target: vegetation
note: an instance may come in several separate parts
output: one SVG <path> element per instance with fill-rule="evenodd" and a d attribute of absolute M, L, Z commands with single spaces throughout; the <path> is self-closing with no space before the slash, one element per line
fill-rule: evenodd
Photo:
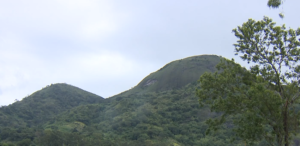
<path fill-rule="evenodd" d="M 250 144 L 260 146 L 269 145 L 292 145 L 292 137 L 295 145 L 300 145 L 299 128 L 300 109 L 299 102 L 300 67 L 298 62 L 300 58 L 299 41 L 300 30 L 286 30 L 285 26 L 275 26 L 271 19 L 266 17 L 261 21 L 250 20 L 232 31 L 239 40 L 235 45 L 237 54 L 242 53 L 241 58 L 255 64 L 249 71 L 232 60 L 228 60 L 215 55 L 208 55 L 196 56 L 174 61 L 146 77 L 135 87 L 116 96 L 106 99 L 67 84 L 56 84 L 48 86 L 19 101 L 7 106 L 1 106 L 0 111 L 0 146 L 55 146 L 59 145 L 68 146 L 80 145 L 91 146 L 99 145 L 104 146 L 126 145 L 135 146 L 143 145 L 147 146 L 162 145 L 171 146 L 190 145 L 213 146 L 240 145 Z M 268 0 L 268 7 L 273 8 L 279 8 L 282 4 L 283 0 Z M 200 86 L 195 82 L 201 74 Z M 283 13 L 279 13 L 280 18 L 284 17 Z M 199 107 L 197 100 L 199 100 L 201 107 Z M 197 97 L 195 94 L 197 88 Z"/>
<path fill-rule="evenodd" d="M 216 145 L 216 146 L 231 145 L 229 137 L 234 135 L 229 131 L 230 125 L 226 125 L 219 131 L 213 135 L 205 136 L 205 131 L 207 127 L 205 120 L 209 118 L 219 117 L 219 114 L 210 112 L 207 107 L 199 108 L 198 99 L 195 94 L 195 88 L 197 87 L 196 76 L 193 72 L 215 71 L 214 66 L 219 62 L 220 57 L 213 55 L 202 55 L 175 61 L 167 65 L 155 73 L 151 74 L 147 77 L 138 85 L 134 88 L 123 93 L 107 99 L 100 98 L 82 90 L 65 84 L 56 84 L 45 88 L 24 99 L 4 108 L 11 110 L 14 106 L 13 115 L 8 114 L 1 108 L 2 115 L 0 119 L 10 118 L 13 124 L 5 123 L 7 125 L 0 126 L 1 145 L 36 145 L 40 146 L 61 145 L 135 145 L 168 145 L 172 146 L 185 145 L 201 145 L 205 146 Z M 29 118 L 27 118 L 28 113 L 23 112 L 29 107 L 37 113 L 39 112 L 48 113 L 44 115 L 35 114 Z M 156 83 L 140 88 L 144 82 L 155 77 Z M 154 86 L 165 87 L 164 90 L 154 90 L 159 88 Z M 180 84 L 172 86 L 171 80 Z M 234 145 L 243 144 L 241 141 L 236 141 Z M 35 102 L 35 100 L 45 100 L 43 101 Z M 169 84 L 167 87 L 161 84 Z M 31 122 L 35 121 L 36 125 Z M 174 74 L 167 76 L 173 72 Z M 31 108 L 34 106 L 38 108 Z M 183 81 L 187 80 L 191 82 Z"/>
<path fill-rule="evenodd" d="M 268 0 L 268 4 L 267 2 L 268 7 L 273 8 L 278 8 L 283 4 L 283 0 Z M 279 17 L 282 18 L 284 18 L 284 15 L 282 11 L 280 14 L 279 12 Z"/>
<path fill-rule="evenodd" d="M 155 73 L 153 73 L 147 77 L 136 87 L 126 92 L 110 98 L 103 104 L 98 104 L 79 106 L 61 114 L 56 118 L 56 122 L 46 124 L 44 129 L 48 129 L 57 130 L 70 133 L 75 131 L 79 133 L 83 136 L 87 136 L 94 133 L 99 133 L 103 134 L 103 139 L 115 145 L 122 142 L 122 145 L 139 145 L 143 144 L 152 145 L 172 145 L 176 144 L 181 145 L 230 145 L 230 140 L 223 134 L 231 135 L 225 130 L 213 136 L 204 137 L 206 126 L 204 122 L 207 117 L 214 117 L 219 115 L 210 112 L 207 108 L 200 109 L 195 94 L 195 89 L 197 85 L 196 80 L 182 87 L 173 86 L 174 89 L 153 91 L 149 91 L 150 86 L 157 86 L 160 82 L 160 78 L 156 78 L 158 84 L 152 84 L 142 89 L 138 87 L 143 81 L 156 77 L 163 76 L 165 80 L 170 80 L 170 78 L 181 80 L 181 76 L 186 72 L 193 71 L 197 68 L 195 64 L 200 68 L 208 69 L 202 66 L 205 59 L 210 60 L 217 60 L 216 63 L 212 62 L 204 64 L 217 64 L 219 57 L 215 56 L 204 55 L 187 58 L 170 63 Z M 172 76 L 166 76 L 164 73 L 168 74 L 173 71 L 183 73 Z M 82 123 L 83 127 L 78 125 L 73 123 Z M 219 139 L 214 142 L 209 142 L 213 139 Z M 195 77 L 189 76 L 193 79 Z M 177 66 L 178 68 L 171 66 Z"/>
<path fill-rule="evenodd" d="M 72 86 L 65 84 L 55 84 L 47 87 L 9 106 L 0 108 L 0 145 L 13 146 L 50 146 L 63 145 L 67 146 L 80 145 L 105 145 L 110 146 L 123 145 L 138 146 L 142 145 L 151 146 L 158 145 L 175 146 L 192 145 L 211 146 L 244 145 L 245 141 L 238 137 L 234 142 L 231 138 L 236 135 L 232 130 L 236 126 L 230 121 L 234 121 L 234 117 L 228 117 L 227 121 L 224 125 L 218 126 L 219 130 L 209 135 L 206 135 L 207 126 L 206 119 L 219 119 L 222 113 L 210 111 L 209 106 L 205 105 L 200 109 L 195 89 L 199 86 L 195 80 L 196 76 L 191 72 L 203 73 L 204 71 L 213 72 L 217 70 L 214 66 L 220 61 L 220 57 L 213 55 L 203 55 L 201 56 L 195 56 L 172 62 L 156 72 L 149 75 L 135 87 L 118 95 L 105 99 Z M 254 142 L 255 145 L 262 146 L 266 145 L 266 141 Z M 153 79 L 157 81 L 153 83 L 143 87 L 147 81 Z M 295 143 L 300 141 L 300 137 L 295 137 Z M 30 114 L 31 109 L 34 114 Z M 245 73 L 251 74 L 245 70 Z M 162 84 L 168 84 L 166 87 Z"/>
<path fill-rule="evenodd" d="M 101 133 L 104 140 L 114 145 L 167 145 L 231 145 L 230 140 L 226 135 L 233 135 L 225 129 L 213 136 L 205 137 L 205 130 L 207 126 L 204 122 L 207 117 L 215 117 L 219 114 L 211 113 L 206 107 L 201 109 L 200 110 L 195 93 L 196 83 L 190 84 L 181 89 L 156 92 L 150 92 L 142 94 L 133 94 L 126 96 L 115 96 L 111 102 L 107 104 L 96 104 L 77 107 L 69 111 L 62 114 L 56 118 L 56 122 L 50 124 L 46 124 L 45 129 L 53 130 L 57 130 L 68 133 L 78 132 L 81 136 L 86 137 L 95 133 Z"/>
<path fill-rule="evenodd" d="M 281 0 L 268 0 L 268 1 L 267 5 L 272 8 L 277 8 L 284 2 Z"/>
<path fill-rule="evenodd" d="M 2 106 L 0 109 L 0 141 L 19 141 L 23 139 L 33 139 L 37 130 L 43 128 L 40 126 L 46 123 L 46 122 L 51 121 L 59 114 L 63 112 L 71 109 L 76 106 L 104 102 L 103 98 L 94 94 L 85 91 L 73 86 L 65 84 L 56 84 L 45 87 L 41 90 L 36 92 L 29 96 L 24 98 L 22 101 L 18 101 L 8 106 Z"/>
<path fill-rule="evenodd" d="M 241 55 L 242 59 L 254 64 L 249 71 L 234 62 L 234 60 L 223 60 L 217 67 L 219 72 L 211 73 L 206 73 L 201 76 L 200 81 L 201 87 L 196 94 L 199 96 L 200 105 L 206 103 L 210 105 L 210 109 L 215 112 L 222 112 L 222 116 L 217 119 L 207 121 L 210 130 L 216 130 L 219 125 L 223 123 L 229 118 L 235 125 L 233 129 L 237 136 L 248 144 L 253 144 L 257 141 L 265 140 L 271 145 L 281 145 L 290 146 L 291 136 L 299 132 L 299 101 L 300 93 L 299 89 L 300 81 L 300 67 L 299 63 L 300 57 L 300 44 L 299 40 L 300 32 L 300 28 L 296 31 L 292 29 L 286 30 L 285 26 L 275 26 L 271 19 L 266 17 L 261 21 L 255 21 L 251 19 L 233 31 L 238 39 L 237 44 L 234 44 L 236 53 Z"/>

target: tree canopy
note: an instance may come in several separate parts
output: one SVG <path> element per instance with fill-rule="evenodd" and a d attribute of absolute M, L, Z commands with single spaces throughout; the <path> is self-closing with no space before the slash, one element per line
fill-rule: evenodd
<path fill-rule="evenodd" d="M 273 8 L 279 8 L 281 4 L 282 6 L 283 2 L 282 0 L 268 0 L 268 4 L 267 2 L 268 7 Z M 282 18 L 284 17 L 284 15 L 282 11 L 280 14 L 279 12 L 279 17 Z"/>
<path fill-rule="evenodd" d="M 268 1 L 267 5 L 272 8 L 277 8 L 284 2 L 281 0 L 268 0 Z"/>
<path fill-rule="evenodd" d="M 300 93 L 299 89 L 300 83 L 300 67 L 299 63 L 300 55 L 300 38 L 300 27 L 296 30 L 290 29 L 286 30 L 286 26 L 276 26 L 272 19 L 265 17 L 262 21 L 257 21 L 250 19 L 241 26 L 236 27 L 233 31 L 238 40 L 235 45 L 234 43 L 236 55 L 240 54 L 243 60 L 255 64 L 248 70 L 242 67 L 233 60 L 224 59 L 217 66 L 218 71 L 214 73 L 205 73 L 200 78 L 200 88 L 196 90 L 201 105 L 208 104 L 212 111 L 222 113 L 221 118 L 207 121 L 209 126 L 208 131 L 215 130 L 228 119 L 232 121 L 234 125 L 233 129 L 237 136 L 249 144 L 253 144 L 258 141 L 266 141 L 271 145 L 290 145 L 290 137 L 298 131 L 300 114 L 299 113 Z"/>

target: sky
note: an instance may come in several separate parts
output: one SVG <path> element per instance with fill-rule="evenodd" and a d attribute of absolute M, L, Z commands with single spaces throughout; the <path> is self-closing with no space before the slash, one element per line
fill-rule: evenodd
<path fill-rule="evenodd" d="M 264 16 L 270 17 L 279 25 L 286 24 L 287 28 L 297 29 L 300 25 L 299 10 L 300 1 L 292 0 L 284 1 L 283 7 L 276 9 L 270 9 L 267 5 L 267 0 L 254 0 L 250 1 L 232 0 L 191 0 L 187 1 L 179 0 L 42 0 L 0 0 L 0 105 L 8 105 L 29 95 L 51 84 L 60 83 L 67 83 L 98 95 L 107 98 L 134 87 L 146 76 L 172 61 L 192 56 L 206 54 L 213 54 L 234 59 L 244 66 L 248 66 L 239 57 L 234 55 L 233 44 L 237 41 L 231 30 L 251 18 L 257 20 L 262 20 Z M 284 12 L 285 18 L 281 20 L 277 14 Z"/>

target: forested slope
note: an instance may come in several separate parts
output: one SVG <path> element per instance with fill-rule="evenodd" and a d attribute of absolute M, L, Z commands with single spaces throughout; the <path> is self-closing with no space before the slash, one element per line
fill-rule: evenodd
<path fill-rule="evenodd" d="M 7 118 L 8 109 L 10 109 L 13 116 L 12 123 L 2 123 L 1 139 L 8 143 L 13 142 L 14 144 L 51 145 L 112 145 L 184 145 L 200 145 L 207 146 L 211 145 L 218 146 L 244 144 L 238 140 L 230 144 L 230 136 L 234 135 L 229 129 L 233 126 L 229 123 L 225 125 L 216 133 L 205 136 L 206 127 L 205 119 L 218 117 L 219 113 L 212 113 L 205 107 L 200 108 L 195 92 L 197 85 L 197 81 L 203 72 L 215 72 L 215 65 L 219 62 L 220 57 L 213 55 L 201 55 L 174 61 L 166 65 L 162 68 L 146 77 L 134 88 L 107 99 L 102 99 L 101 97 L 78 90 L 68 89 L 69 85 L 61 84 L 53 85 L 35 93 L 28 98 L 1 109 L 3 119 Z M 29 110 L 36 110 L 37 114 L 35 115 L 30 114 Z M 21 114 L 14 114 L 19 111 Z M 22 112 L 18 110 L 22 108 Z M 34 126 L 36 122 L 38 126 Z"/>
<path fill-rule="evenodd" d="M 133 94 L 126 96 L 118 96 L 107 105 L 99 104 L 89 105 L 77 107 L 60 115 L 56 120 L 56 122 L 49 123 L 45 125 L 45 129 L 57 130 L 70 133 L 75 132 L 80 133 L 83 137 L 87 137 L 88 135 L 99 134 L 102 136 L 103 141 L 108 141 L 114 145 L 120 144 L 123 145 L 139 145 L 143 144 L 152 145 L 172 145 L 176 144 L 181 145 L 231 145 L 229 136 L 233 134 L 228 131 L 222 130 L 217 134 L 213 136 L 209 136 L 205 137 L 206 126 L 205 121 L 207 118 L 219 116 L 215 113 L 211 113 L 207 108 L 200 108 L 195 93 L 196 84 L 189 84 L 180 89 L 156 92 L 152 92 L 141 94 Z"/>
<path fill-rule="evenodd" d="M 20 101 L 16 101 L 16 102 L 8 106 L 2 106 L 0 109 L 0 135 L 2 140 L 9 139 L 16 139 L 14 140 L 22 139 L 22 136 L 17 136 L 18 134 L 22 135 L 22 131 L 31 131 L 36 128 L 52 119 L 61 113 L 74 107 L 81 105 L 105 102 L 103 98 L 97 95 L 88 92 L 76 87 L 66 84 L 54 84 L 46 87 L 34 93 Z"/>

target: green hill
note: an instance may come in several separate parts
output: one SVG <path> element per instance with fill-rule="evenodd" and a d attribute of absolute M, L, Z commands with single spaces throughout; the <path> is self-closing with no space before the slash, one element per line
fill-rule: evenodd
<path fill-rule="evenodd" d="M 21 129 L 27 129 L 33 127 L 37 127 L 47 122 L 52 119 L 57 115 L 67 110 L 69 110 L 77 106 L 82 105 L 98 103 L 104 102 L 103 98 L 97 95 L 88 92 L 76 87 L 66 84 L 54 84 L 46 87 L 34 93 L 29 96 L 24 98 L 20 101 L 16 101 L 16 102 L 8 106 L 2 106 L 0 109 L 0 135 L 2 140 L 8 138 L 12 138 L 15 130 L 23 131 Z"/>
<path fill-rule="evenodd" d="M 212 117 L 217 117 L 219 114 L 212 113 L 206 108 L 199 108 L 198 99 L 195 95 L 195 90 L 197 86 L 197 81 L 202 73 L 207 71 L 212 72 L 216 70 L 215 65 L 219 62 L 220 57 L 213 55 L 203 55 L 201 56 L 195 56 L 171 62 L 162 68 L 146 77 L 135 87 L 132 89 L 107 99 L 105 103 L 99 104 L 80 106 L 65 112 L 57 117 L 55 122 L 50 122 L 44 126 L 45 129 L 58 130 L 62 132 L 70 133 L 75 132 L 80 133 L 82 137 L 87 137 L 96 133 L 101 135 L 101 140 L 112 145 L 204 145 L 224 145 L 229 144 L 229 138 L 223 135 L 233 135 L 225 131 L 220 131 L 218 136 L 204 137 L 206 128 L 205 119 Z"/>
<path fill-rule="evenodd" d="M 197 87 L 197 81 L 202 74 L 207 71 L 212 72 L 216 70 L 215 65 L 219 62 L 220 57 L 213 55 L 201 55 L 174 61 L 166 65 L 162 68 L 146 77 L 134 88 L 107 99 L 94 97 L 100 101 L 95 104 L 88 104 L 96 102 L 84 102 L 87 104 L 79 104 L 80 102 L 73 102 L 73 100 L 82 99 L 83 95 L 81 93 L 72 91 L 73 96 L 65 96 L 66 94 L 56 94 L 57 91 L 66 91 L 58 93 L 68 93 L 69 89 L 61 90 L 57 89 L 53 90 L 48 86 L 49 90 L 43 89 L 41 93 L 37 92 L 40 98 L 46 96 L 56 98 L 49 98 L 44 102 L 34 102 L 35 97 L 30 100 L 26 99 L 4 108 L 20 107 L 26 105 L 41 107 L 46 107 L 38 109 L 52 109 L 48 116 L 46 111 L 39 114 L 44 118 L 31 117 L 25 117 L 31 114 L 24 112 L 20 115 L 14 116 L 24 123 L 32 123 L 28 120 L 33 119 L 38 123 L 45 123 L 40 126 L 33 126 L 22 131 L 17 138 L 13 135 L 18 133 L 16 128 L 10 128 L 15 130 L 6 135 L 1 132 L 1 139 L 18 143 L 29 143 L 37 145 L 103 145 L 138 145 L 170 145 L 174 146 L 179 145 L 201 145 L 205 146 L 214 145 L 216 146 L 231 145 L 229 137 L 232 133 L 225 129 L 233 126 L 228 124 L 221 130 L 213 135 L 205 136 L 206 125 L 205 120 L 211 117 L 218 117 L 218 113 L 212 113 L 205 107 L 199 109 L 198 99 L 195 95 L 195 90 Z M 61 105 L 62 110 L 56 111 L 56 105 Z M 79 97 L 75 99 L 69 98 L 74 96 Z M 36 119 L 45 119 L 40 122 Z M 25 133 L 32 136 L 24 136 Z M 232 144 L 237 145 L 238 141 Z M 60 103 L 61 98 L 64 102 Z M 15 111 L 10 112 L 15 114 Z"/>
<path fill-rule="evenodd" d="M 113 145 L 183 145 L 217 145 L 221 146 L 226 145 L 231 145 L 228 135 L 232 135 L 232 133 L 222 130 L 217 135 L 205 137 L 206 126 L 205 121 L 207 118 L 219 116 L 215 113 L 211 113 L 208 108 L 199 108 L 198 99 L 195 95 L 196 84 L 189 84 L 184 87 L 179 89 L 156 92 L 150 92 L 142 94 L 133 94 L 126 96 L 115 96 L 108 105 L 100 104 L 89 105 L 76 107 L 71 110 L 60 115 L 56 118 L 56 122 L 46 124 L 44 128 L 47 129 L 57 130 L 69 133 L 76 132 L 80 133 L 83 137 L 97 133 L 101 135 L 102 141 L 107 141 Z"/>

